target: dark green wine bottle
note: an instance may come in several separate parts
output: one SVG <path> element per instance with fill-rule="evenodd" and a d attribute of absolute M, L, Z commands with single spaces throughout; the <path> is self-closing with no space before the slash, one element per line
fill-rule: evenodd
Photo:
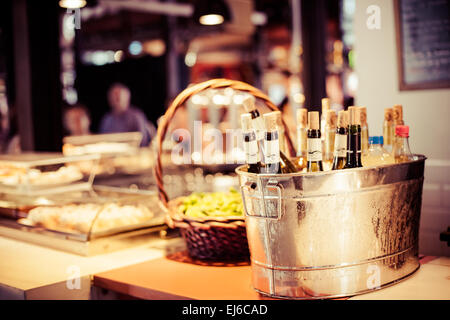
<path fill-rule="evenodd" d="M 361 154 L 361 139 L 360 110 L 356 107 L 349 107 L 349 124 L 348 128 L 347 149 L 347 155 L 346 160 L 345 169 L 349 168 L 353 168 L 362 167 Z"/>

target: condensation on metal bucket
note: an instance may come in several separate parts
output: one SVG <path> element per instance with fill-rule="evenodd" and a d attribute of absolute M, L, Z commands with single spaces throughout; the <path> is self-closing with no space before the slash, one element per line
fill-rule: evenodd
<path fill-rule="evenodd" d="M 414 273 L 419 268 L 418 253 L 418 239 L 425 157 L 418 154 L 417 160 L 412 162 L 374 167 L 306 174 L 258 175 L 246 172 L 244 166 L 237 168 L 244 205 L 247 233 L 251 255 L 253 286 L 259 292 L 274 297 L 304 299 L 349 296 L 375 290 L 395 283 Z"/>

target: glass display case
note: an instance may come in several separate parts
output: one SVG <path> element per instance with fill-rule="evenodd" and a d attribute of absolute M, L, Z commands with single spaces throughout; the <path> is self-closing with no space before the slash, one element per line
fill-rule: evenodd
<path fill-rule="evenodd" d="M 95 173 L 98 178 L 106 177 L 117 174 L 137 174 L 152 168 L 154 158 L 150 148 L 140 148 L 140 144 L 142 139 L 142 134 L 139 132 L 127 132 L 125 133 L 101 134 L 78 136 L 68 136 L 63 139 L 63 154 L 67 156 L 96 154 L 100 156 L 100 160 Z"/>
<path fill-rule="evenodd" d="M 14 155 L 0 155 L 0 193 L 29 196 L 35 196 L 68 192 L 72 191 L 87 190 L 91 188 L 95 175 L 95 169 L 99 160 L 99 156 L 94 154 L 86 155 L 81 155 L 65 156 L 59 153 L 26 153 Z"/>
<path fill-rule="evenodd" d="M 21 198 L 15 195 L 0 194 L 0 234 L 21 240 L 84 255 L 103 253 L 138 244 L 138 239 L 144 240 L 144 236 L 166 228 L 164 220 L 164 215 L 156 193 L 152 191 L 137 190 L 100 186 L 95 186 L 90 190 L 78 191 L 41 196 Z"/>

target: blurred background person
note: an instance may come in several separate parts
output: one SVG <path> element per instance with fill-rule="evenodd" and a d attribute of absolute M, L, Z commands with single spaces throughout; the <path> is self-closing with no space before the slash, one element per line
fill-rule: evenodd
<path fill-rule="evenodd" d="M 65 111 L 64 116 L 64 127 L 68 135 L 78 136 L 79 135 L 86 135 L 90 134 L 90 126 L 91 122 L 88 110 L 84 106 L 80 104 L 75 105 L 70 107 Z"/>
<path fill-rule="evenodd" d="M 142 137 L 141 146 L 148 146 L 152 138 L 156 132 L 154 125 L 149 122 L 143 112 L 130 104 L 131 94 L 129 88 L 120 83 L 114 83 L 108 91 L 108 100 L 111 110 L 112 111 L 108 113 L 102 118 L 100 126 L 100 133 L 136 132 L 142 132 Z"/>

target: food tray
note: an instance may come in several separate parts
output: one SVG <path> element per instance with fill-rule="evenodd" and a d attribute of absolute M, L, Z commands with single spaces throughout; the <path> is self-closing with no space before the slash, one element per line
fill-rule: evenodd
<path fill-rule="evenodd" d="M 95 167 L 99 160 L 99 155 L 64 156 L 60 153 L 24 153 L 16 155 L 0 155 L 0 193 L 7 194 L 31 196 L 47 195 L 52 194 L 70 192 L 90 189 L 95 176 Z"/>
<path fill-rule="evenodd" d="M 95 186 L 91 191 L 76 192 L 62 195 L 54 195 L 44 198 L 30 198 L 29 202 L 23 203 L 19 203 L 14 207 L 13 197 L 7 201 L 3 199 L 4 210 L 0 210 L 0 234 L 22 240 L 52 247 L 72 252 L 71 247 L 66 245 L 68 240 L 73 244 L 73 248 L 76 252 L 75 253 L 89 254 L 92 243 L 102 243 L 105 241 L 97 241 L 105 238 L 116 239 L 122 239 L 132 237 L 145 235 L 156 231 L 165 229 L 164 216 L 159 208 L 156 192 L 137 190 L 130 190 L 119 188 L 100 186 Z M 142 204 L 151 209 L 154 215 L 151 219 L 139 223 L 131 224 L 104 229 L 94 232 L 92 226 L 89 228 L 89 232 L 84 233 L 74 230 L 65 230 L 57 228 L 47 228 L 37 225 L 30 225 L 30 222 L 26 220 L 27 211 L 33 207 L 33 203 L 43 202 L 47 200 L 47 206 L 51 207 L 72 204 L 83 204 L 92 203 L 99 204 L 100 206 L 114 203 L 126 205 L 137 204 Z M 23 207 L 29 208 L 24 212 Z M 92 225 L 96 222 L 94 219 Z"/>

